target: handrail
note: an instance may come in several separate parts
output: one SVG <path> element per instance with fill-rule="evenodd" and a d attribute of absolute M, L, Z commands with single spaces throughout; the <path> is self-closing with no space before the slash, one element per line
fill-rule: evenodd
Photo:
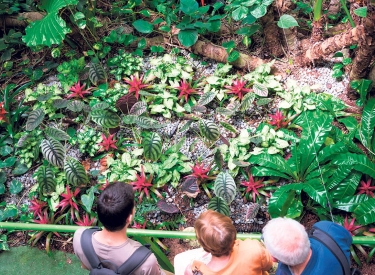
<path fill-rule="evenodd" d="M 71 225 L 63 225 L 41 224 L 26 223 L 4 222 L 0 222 L 0 230 L 30 230 L 41 231 L 64 232 L 75 232 L 78 228 L 82 228 L 81 226 Z M 127 231 L 128 236 L 141 237 L 171 238 L 184 239 L 195 239 L 196 237 L 194 232 L 172 231 L 156 230 L 140 229 L 136 229 L 129 228 Z M 365 236 L 353 236 L 353 244 L 360 244 L 375 245 L 375 237 Z M 238 239 L 260 239 L 261 234 L 257 233 L 238 233 L 237 236 Z"/>

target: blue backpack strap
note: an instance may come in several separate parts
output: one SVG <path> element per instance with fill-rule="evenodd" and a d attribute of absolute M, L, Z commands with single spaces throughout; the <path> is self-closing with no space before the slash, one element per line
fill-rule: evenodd
<path fill-rule="evenodd" d="M 81 246 L 84 253 L 92 268 L 101 268 L 101 262 L 95 252 L 92 242 L 92 236 L 94 232 L 102 230 L 98 227 L 93 227 L 84 230 L 81 236 Z"/>
<path fill-rule="evenodd" d="M 146 260 L 151 254 L 152 253 L 149 249 L 144 246 L 141 246 L 119 267 L 117 273 L 123 275 L 130 275 L 143 264 Z"/>
<path fill-rule="evenodd" d="M 317 240 L 327 247 L 337 259 L 339 262 L 343 270 L 343 274 L 345 275 L 349 275 L 351 274 L 350 267 L 349 263 L 344 253 L 333 238 L 328 234 L 322 230 L 318 228 L 313 226 L 310 232 L 309 233 L 309 237 Z"/>

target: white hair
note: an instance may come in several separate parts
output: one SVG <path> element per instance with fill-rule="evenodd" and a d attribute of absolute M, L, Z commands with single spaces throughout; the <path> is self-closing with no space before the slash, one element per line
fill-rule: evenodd
<path fill-rule="evenodd" d="M 269 221 L 263 229 L 263 237 L 265 246 L 272 256 L 281 262 L 287 265 L 294 266 L 303 263 L 308 257 L 310 250 L 310 243 L 307 232 L 303 226 L 295 220 L 288 218 L 276 218 Z"/>

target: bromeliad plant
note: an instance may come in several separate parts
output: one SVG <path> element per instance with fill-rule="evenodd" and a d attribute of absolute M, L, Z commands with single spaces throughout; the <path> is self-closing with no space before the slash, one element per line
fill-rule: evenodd
<path fill-rule="evenodd" d="M 136 181 L 128 183 L 132 185 L 133 185 L 133 189 L 137 191 L 139 194 L 138 199 L 141 204 L 143 196 L 144 194 L 148 198 L 150 198 L 149 191 L 150 191 L 156 194 L 159 198 L 163 198 L 159 191 L 153 186 L 152 181 L 153 178 L 152 173 L 147 179 L 146 177 L 143 166 L 142 165 L 140 169 L 141 171 L 140 175 L 136 174 Z"/>

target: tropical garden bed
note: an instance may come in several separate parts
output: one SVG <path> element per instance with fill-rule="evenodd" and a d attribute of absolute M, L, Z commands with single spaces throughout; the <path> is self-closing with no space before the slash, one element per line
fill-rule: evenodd
<path fill-rule="evenodd" d="M 308 3 L 296 2 L 277 17 L 272 12 L 281 8 L 271 1 L 247 2 L 235 1 L 208 3 L 200 7 L 194 0 L 135 2 L 119 1 L 113 4 L 107 1 L 45 1 L 37 8 L 32 1 L 2 1 L 4 32 L 0 43 L 2 54 L 0 109 L 0 222 L 15 221 L 26 223 L 81 225 L 96 225 L 95 204 L 97 195 L 111 182 L 120 181 L 133 185 L 136 191 L 137 209 L 133 227 L 163 230 L 182 230 L 193 225 L 195 218 L 208 207 L 231 217 L 239 232 L 260 232 L 263 226 L 271 217 L 286 216 L 298 219 L 309 228 L 312 220 L 327 219 L 343 224 L 354 236 L 374 236 L 375 204 L 373 180 L 375 173 L 374 153 L 375 99 L 371 97 L 372 81 L 365 78 L 368 72 L 373 73 L 373 36 L 369 34 L 374 13 L 372 5 L 347 4 L 341 10 L 352 27 L 327 39 L 330 29 L 324 29 L 322 23 L 341 25 L 345 18 L 342 14 L 319 16 L 319 6 L 315 9 L 313 22 L 308 21 L 312 13 Z M 66 238 L 55 237 L 53 232 L 34 232 L 16 235 L 3 231 L 0 236 L 0 250 L 8 249 L 7 241 L 43 245 L 48 251 L 50 242 L 58 249 L 71 249 Z M 354 245 L 352 249 L 353 260 L 359 265 L 373 262 L 374 246 Z M 26 27 L 25 21 L 13 19 L 15 13 L 23 16 L 32 11 L 36 12 L 30 20 L 35 21 Z M 297 38 L 309 35 L 314 43 L 297 47 Z M 269 27 L 275 36 L 280 36 L 279 47 L 270 40 Z M 320 65 L 311 69 L 302 66 L 315 61 Z M 45 26 L 53 27 L 54 32 L 47 32 Z M 162 248 L 169 248 L 156 239 Z"/>

